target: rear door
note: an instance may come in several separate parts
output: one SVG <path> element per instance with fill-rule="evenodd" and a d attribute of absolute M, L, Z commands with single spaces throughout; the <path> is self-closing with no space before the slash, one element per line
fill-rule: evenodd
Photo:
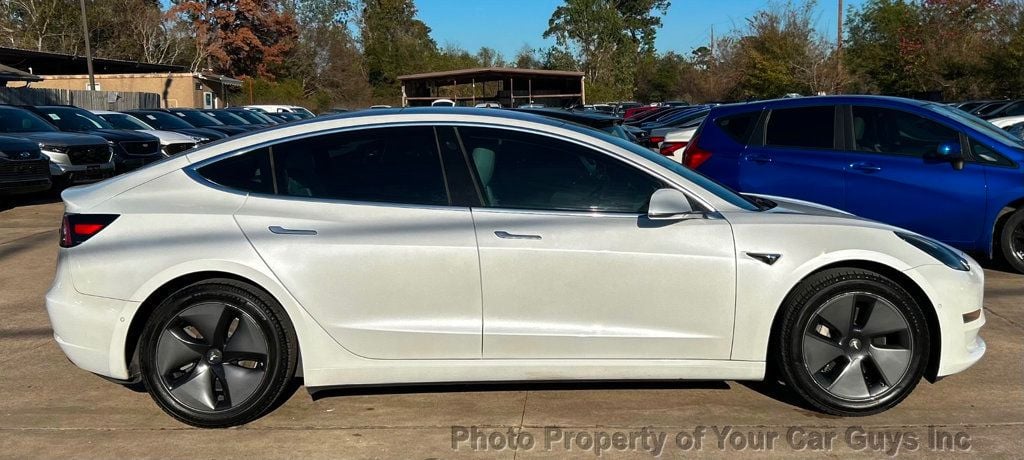
<path fill-rule="evenodd" d="M 237 222 L 264 261 L 294 297 L 335 340 L 351 352 L 369 358 L 402 359 L 479 358 L 481 353 L 481 308 L 480 271 L 474 227 L 469 207 L 454 205 L 449 196 L 434 130 L 430 125 L 363 129 L 322 135 L 279 143 L 250 153 L 266 164 L 259 176 L 263 193 L 252 194 L 235 214 Z M 229 164 L 213 164 L 222 168 L 222 182 L 247 169 Z"/>
<path fill-rule="evenodd" d="M 959 131 L 934 119 L 906 111 L 891 108 L 857 105 L 851 108 L 852 143 L 846 155 L 849 160 L 846 169 L 846 209 L 857 215 L 905 228 L 947 242 L 957 244 L 972 243 L 979 239 L 984 227 L 987 195 L 984 165 L 966 161 L 962 170 L 955 169 L 949 161 L 938 160 L 933 157 L 940 143 L 949 142 L 960 143 L 962 138 Z"/>
<path fill-rule="evenodd" d="M 837 107 L 833 105 L 812 106 L 773 109 L 769 112 L 763 126 L 763 137 L 753 139 L 751 144 L 739 158 L 739 189 L 743 192 L 782 196 L 800 199 L 840 208 L 844 206 L 844 155 L 836 150 L 841 143 L 836 126 L 841 123 Z"/>

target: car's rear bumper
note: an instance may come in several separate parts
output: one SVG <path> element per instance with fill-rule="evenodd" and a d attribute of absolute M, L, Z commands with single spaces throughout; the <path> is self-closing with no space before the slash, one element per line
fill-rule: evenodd
<path fill-rule="evenodd" d="M 923 288 L 934 306 L 939 326 L 939 337 L 932 337 L 932 343 L 940 347 L 939 360 L 934 377 L 943 377 L 965 370 L 981 359 L 986 350 L 986 345 L 979 333 L 986 320 L 983 307 L 984 283 L 984 271 L 978 263 L 970 259 L 971 270 L 967 272 L 954 270 L 942 265 L 930 265 L 917 267 L 906 272 Z"/>
<path fill-rule="evenodd" d="M 126 307 L 132 307 L 133 302 L 81 294 L 75 289 L 62 254 L 58 260 L 57 271 L 53 284 L 45 297 L 46 307 L 54 334 L 54 338 L 65 354 L 74 364 L 85 370 L 115 379 L 124 380 L 129 379 L 123 347 L 112 345 L 121 344 L 123 340 L 115 341 L 114 337 L 127 327 L 122 324 L 126 319 L 121 315 Z"/>

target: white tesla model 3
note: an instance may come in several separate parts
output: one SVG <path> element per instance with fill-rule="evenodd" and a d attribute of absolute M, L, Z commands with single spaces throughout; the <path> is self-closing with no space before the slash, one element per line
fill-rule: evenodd
<path fill-rule="evenodd" d="M 143 381 L 159 407 L 185 423 L 212 428 L 249 422 L 271 408 L 293 376 L 301 375 L 308 387 L 394 383 L 582 379 L 692 379 L 759 380 L 773 374 L 818 410 L 839 415 L 871 414 L 891 408 L 907 396 L 923 376 L 933 380 L 966 369 L 983 356 L 983 270 L 970 257 L 931 239 L 810 203 L 765 197 L 747 198 L 646 149 L 576 125 L 525 114 L 452 108 L 382 110 L 316 119 L 222 141 L 94 185 L 68 189 L 56 278 L 45 299 L 57 343 L 76 366 L 118 381 Z"/>

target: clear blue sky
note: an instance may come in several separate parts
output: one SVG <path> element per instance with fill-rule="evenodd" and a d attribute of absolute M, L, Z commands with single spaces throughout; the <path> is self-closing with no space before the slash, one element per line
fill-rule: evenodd
<path fill-rule="evenodd" d="M 473 52 L 484 45 L 497 49 L 509 60 L 525 43 L 532 48 L 551 46 L 554 41 L 541 39 L 550 15 L 563 0 L 415 0 L 420 17 L 432 30 L 432 36 L 440 46 L 450 42 Z M 758 10 L 781 4 L 784 0 L 773 2 L 761 0 L 673 0 L 667 14 L 663 19 L 663 27 L 658 30 L 656 45 L 659 52 L 672 51 L 685 53 L 708 42 L 712 25 L 717 35 L 745 26 L 745 19 Z M 816 18 L 817 27 L 831 37 L 835 35 L 838 0 L 819 0 Z M 860 5 L 864 0 L 845 0 L 845 5 Z"/>

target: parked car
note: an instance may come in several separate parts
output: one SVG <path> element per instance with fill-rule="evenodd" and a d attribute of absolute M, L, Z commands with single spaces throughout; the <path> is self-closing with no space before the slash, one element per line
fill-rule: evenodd
<path fill-rule="evenodd" d="M 659 142 L 656 143 L 659 154 L 678 162 L 682 163 L 684 149 L 692 139 L 700 124 L 699 121 L 697 124 L 686 127 L 672 129 L 659 135 Z"/>
<path fill-rule="evenodd" d="M 655 110 L 659 108 L 658 106 L 646 105 L 640 105 L 642 106 L 626 108 L 623 112 L 623 116 L 625 121 L 630 121 L 639 115 L 645 113 Z"/>
<path fill-rule="evenodd" d="M 246 133 L 251 131 L 251 129 L 238 126 L 229 126 L 198 109 L 184 108 L 172 108 L 168 109 L 159 109 L 177 117 L 186 122 L 194 126 L 211 130 L 219 131 L 229 137 L 232 136 Z"/>
<path fill-rule="evenodd" d="M 273 119 L 265 113 L 256 111 L 249 110 L 239 107 L 232 108 L 226 108 L 221 110 L 243 119 L 251 124 L 266 127 L 273 126 L 281 123 L 281 122 Z"/>
<path fill-rule="evenodd" d="M 0 135 L 0 202 L 13 195 L 37 192 L 48 190 L 51 186 L 49 162 L 47 157 L 43 156 L 38 143 L 24 138 L 13 137 L 6 135 Z"/>
<path fill-rule="evenodd" d="M 393 108 L 389 105 L 385 105 L 380 104 L 376 105 L 372 105 L 368 108 L 373 109 L 384 109 Z"/>
<path fill-rule="evenodd" d="M 104 120 L 115 128 L 125 130 L 134 130 L 154 136 L 159 140 L 160 150 L 164 156 L 172 156 L 195 147 L 199 142 L 195 136 L 174 132 L 154 129 L 131 114 L 112 111 L 92 110 L 93 113 Z"/>
<path fill-rule="evenodd" d="M 432 102 L 430 106 L 437 107 L 453 107 L 457 104 L 450 99 L 437 99 Z"/>
<path fill-rule="evenodd" d="M 546 104 L 535 103 L 531 102 L 531 103 L 522 104 L 517 108 L 535 109 L 539 109 L 546 108 Z"/>
<path fill-rule="evenodd" d="M 1001 129 L 1003 129 L 1012 135 L 1019 138 L 1024 138 L 1024 121 L 1021 121 L 1014 124 L 1005 127 Z"/>
<path fill-rule="evenodd" d="M 772 208 L 740 195 L 645 148 L 592 130 L 543 117 L 502 110 L 406 108 L 307 122 L 299 139 L 286 127 L 210 145 L 99 186 L 66 190 L 64 220 L 55 280 L 45 299 L 56 344 L 80 368 L 120 381 L 142 381 L 159 407 L 183 423 L 210 428 L 248 423 L 273 408 L 299 369 L 307 387 L 454 382 L 577 379 L 762 380 L 769 361 L 778 366 L 780 379 L 811 407 L 835 415 L 866 415 L 889 409 L 904 399 L 925 376 L 932 380 L 965 370 L 984 356 L 983 270 L 972 258 L 926 237 L 807 202 L 778 199 Z"/>
<path fill-rule="evenodd" d="M 238 115 L 222 109 L 215 110 L 203 110 L 200 112 L 222 123 L 226 126 L 234 127 L 242 129 L 246 131 L 253 131 L 261 129 L 267 126 L 265 123 L 253 123 Z"/>
<path fill-rule="evenodd" d="M 1024 121 L 1024 115 L 1017 115 L 1013 116 L 1009 116 L 990 119 L 987 121 L 1000 128 L 1004 128 L 1018 123 Z"/>
<path fill-rule="evenodd" d="M 114 171 L 113 148 L 104 138 L 98 136 L 73 132 L 62 132 L 36 114 L 20 107 L 0 105 L 0 133 L 29 140 L 36 143 L 43 154 L 48 158 L 50 175 L 54 186 L 61 188 L 73 184 L 99 181 L 112 176 Z"/>
<path fill-rule="evenodd" d="M 1024 100 L 1014 100 L 1012 101 L 1008 101 L 1004 104 L 998 106 L 987 111 L 983 114 L 979 116 L 986 119 L 1003 118 L 1013 116 L 1019 116 L 1024 115 Z"/>
<path fill-rule="evenodd" d="M 1024 145 L 1022 141 L 989 123 L 942 104 L 887 97 L 859 96 L 837 96 L 767 101 L 714 108 L 684 152 L 684 164 L 741 191 L 811 200 L 861 216 L 907 228 L 964 250 L 991 255 L 998 252 L 1013 268 L 1024 273 L 1024 173 Z"/>
<path fill-rule="evenodd" d="M 1005 100 L 1001 100 L 997 101 L 991 101 L 980 105 L 968 113 L 984 118 L 990 112 L 995 111 L 1009 103 L 1009 101 Z"/>
<path fill-rule="evenodd" d="M 982 105 L 987 103 L 994 102 L 992 101 L 968 101 L 964 102 L 954 105 L 958 108 L 964 111 L 969 113 Z"/>
<path fill-rule="evenodd" d="M 476 109 L 477 108 L 502 108 L 501 104 L 497 102 L 490 101 L 488 102 L 483 102 L 475 104 Z"/>
<path fill-rule="evenodd" d="M 191 136 L 199 143 L 203 144 L 228 137 L 225 133 L 215 130 L 203 128 L 199 128 L 187 122 L 180 117 L 160 109 L 137 109 L 123 112 L 135 117 L 154 129 L 175 132 Z"/>
<path fill-rule="evenodd" d="M 595 111 L 572 111 L 550 108 L 535 109 L 525 108 L 519 108 L 517 109 L 509 109 L 514 111 L 533 114 L 566 121 L 593 128 L 624 140 L 635 142 L 636 138 L 622 128 L 622 121 L 619 117 Z"/>
<path fill-rule="evenodd" d="M 268 113 L 287 113 L 294 114 L 304 119 L 308 118 L 312 118 L 316 115 L 304 107 L 291 105 L 248 105 L 243 108 L 251 110 L 260 111 Z"/>
<path fill-rule="evenodd" d="M 152 135 L 130 130 L 116 129 L 111 124 L 87 110 L 78 107 L 62 105 L 48 105 L 44 106 L 26 106 L 25 108 L 37 114 L 60 130 L 67 132 L 77 132 L 91 134 L 104 138 L 114 150 L 115 173 L 121 173 L 133 170 L 163 158 L 159 139 Z"/>
<path fill-rule="evenodd" d="M 649 146 L 653 148 L 659 148 L 667 133 L 673 130 L 685 128 L 695 128 L 701 124 L 709 112 L 711 108 L 699 108 L 691 111 L 682 112 L 662 122 L 646 125 L 641 125 L 641 128 L 649 132 Z"/>
<path fill-rule="evenodd" d="M 298 115 L 293 113 L 288 113 L 280 112 L 278 113 L 266 113 L 264 114 L 280 124 L 288 123 L 296 121 L 300 121 L 304 119 Z"/>

